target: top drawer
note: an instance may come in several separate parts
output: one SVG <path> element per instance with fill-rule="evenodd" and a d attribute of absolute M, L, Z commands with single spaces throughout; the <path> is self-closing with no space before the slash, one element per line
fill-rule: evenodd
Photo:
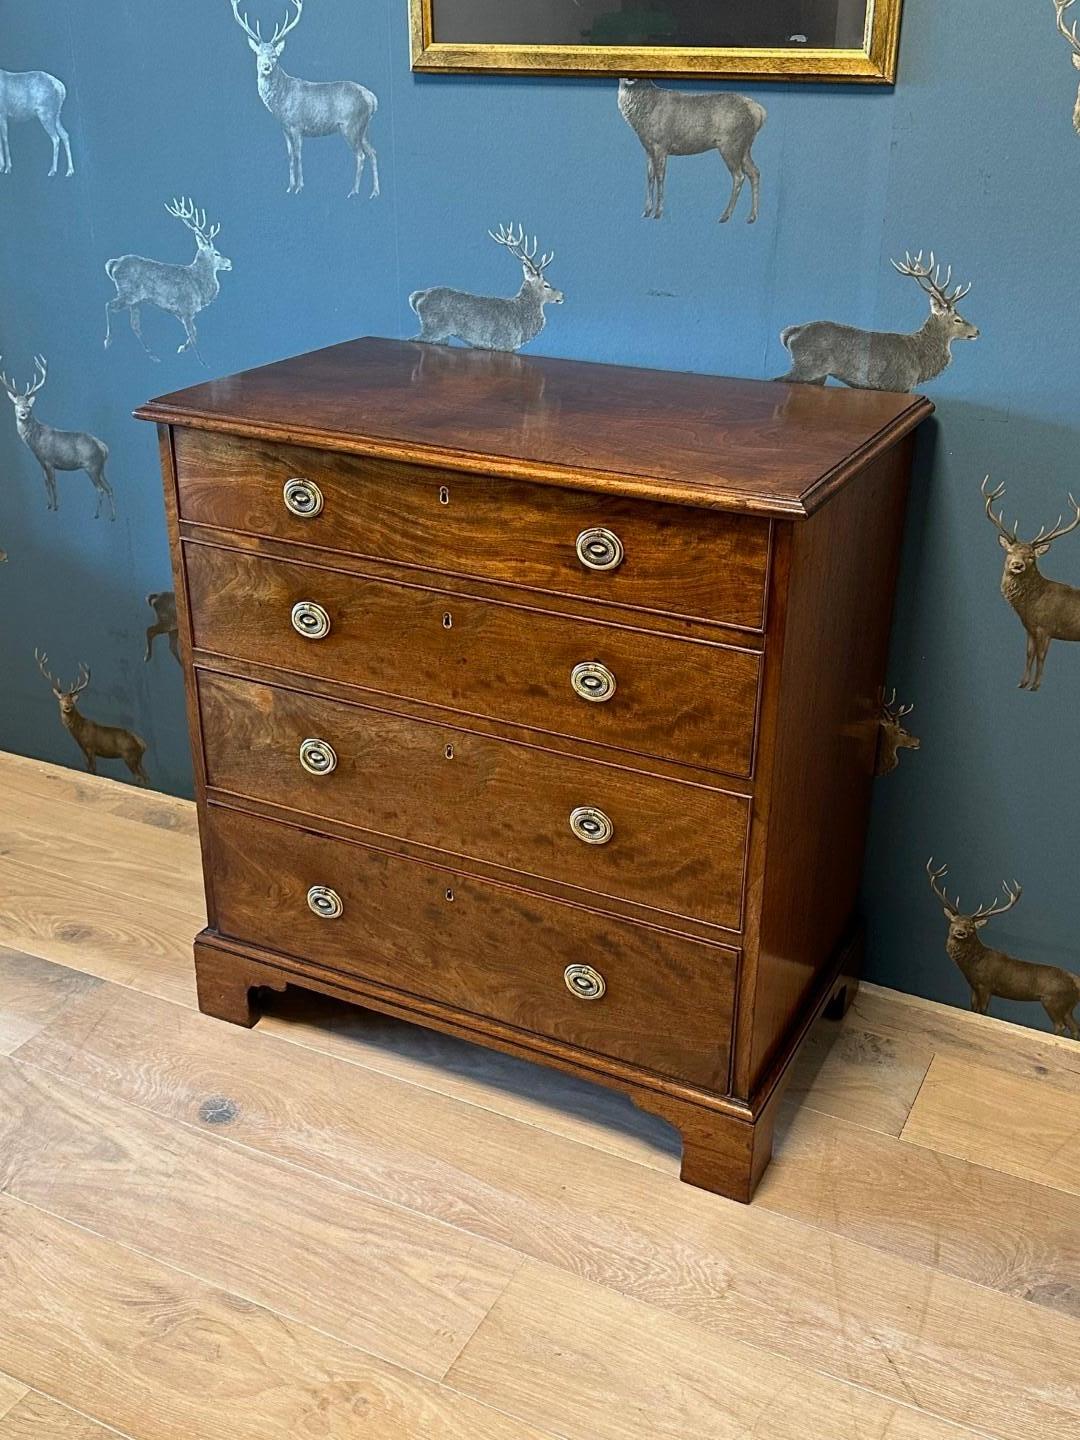
<path fill-rule="evenodd" d="M 195 523 L 303 543 L 377 559 L 664 614 L 689 617 L 755 631 L 763 629 L 770 527 L 766 520 L 497 479 L 182 429 L 173 431 L 181 518 Z M 315 513 L 297 514 L 286 505 L 284 486 L 297 479 L 308 483 L 298 496 Z M 609 531 L 590 545 L 584 531 Z"/>

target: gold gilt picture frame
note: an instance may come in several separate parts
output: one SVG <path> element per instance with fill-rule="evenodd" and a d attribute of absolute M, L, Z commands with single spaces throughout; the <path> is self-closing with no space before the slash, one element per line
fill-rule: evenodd
<path fill-rule="evenodd" d="M 430 72 L 697 77 L 766 80 L 893 84 L 896 74 L 902 0 L 410 0 L 412 69 Z"/>

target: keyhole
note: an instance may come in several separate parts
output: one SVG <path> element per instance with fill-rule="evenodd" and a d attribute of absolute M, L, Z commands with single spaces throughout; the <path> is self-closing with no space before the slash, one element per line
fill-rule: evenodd
<path fill-rule="evenodd" d="M 454 757 L 454 748 L 453 744 L 446 744 L 444 752 L 445 758 L 451 761 Z"/>
<path fill-rule="evenodd" d="M 447 888 L 445 891 L 445 899 L 449 902 L 453 902 L 455 898 L 454 892 L 452 888 Z"/>
<path fill-rule="evenodd" d="M 439 502 L 443 505 L 448 505 L 450 497 L 448 488 L 444 485 L 439 487 Z"/>
<path fill-rule="evenodd" d="M 448 629 L 452 628 L 453 621 L 451 612 L 445 612 L 442 618 L 442 624 L 444 628 Z"/>

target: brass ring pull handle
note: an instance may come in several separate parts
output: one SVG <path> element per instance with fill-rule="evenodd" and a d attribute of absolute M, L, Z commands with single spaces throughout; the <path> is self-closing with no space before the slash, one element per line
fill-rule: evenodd
<path fill-rule="evenodd" d="M 613 822 L 603 811 L 591 806 L 579 806 L 572 810 L 569 819 L 570 829 L 579 840 L 589 845 L 604 845 L 613 837 Z"/>
<path fill-rule="evenodd" d="M 307 891 L 307 903 L 309 908 L 317 917 L 325 919 L 334 919 L 340 917 L 343 912 L 343 903 L 339 895 L 331 888 L 319 885 L 314 885 Z"/>
<path fill-rule="evenodd" d="M 302 519 L 313 518 L 320 514 L 324 505 L 323 493 L 316 483 L 307 479 L 294 477 L 287 480 L 283 488 L 283 497 L 285 505 L 291 514 Z"/>
<path fill-rule="evenodd" d="M 566 967 L 564 974 L 564 983 L 572 995 L 581 1000 L 594 1001 L 601 999 L 606 992 L 606 983 L 602 975 L 590 966 L 579 964 L 573 964 Z"/>
<path fill-rule="evenodd" d="M 311 775 L 318 776 L 328 775 L 336 768 L 339 758 L 330 743 L 318 738 L 312 737 L 303 740 L 299 748 L 299 757 L 302 768 Z"/>
<path fill-rule="evenodd" d="M 299 601 L 292 607 L 291 622 L 295 631 L 305 638 L 316 640 L 326 637 L 331 628 L 331 623 L 329 615 L 325 608 L 313 601 Z"/>
<path fill-rule="evenodd" d="M 588 701 L 598 703 L 608 701 L 616 691 L 616 677 L 603 663 L 595 662 L 582 662 L 574 666 L 570 676 L 572 688 L 578 696 Z"/>
<path fill-rule="evenodd" d="M 601 572 L 614 570 L 622 563 L 625 554 L 622 542 L 614 532 L 602 527 L 594 527 L 582 531 L 578 536 L 576 542 L 576 553 L 581 564 L 588 569 Z"/>

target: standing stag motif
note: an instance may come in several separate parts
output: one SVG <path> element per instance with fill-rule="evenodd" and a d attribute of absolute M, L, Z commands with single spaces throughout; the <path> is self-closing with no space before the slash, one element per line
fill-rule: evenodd
<path fill-rule="evenodd" d="M 1026 663 L 1019 688 L 1035 691 L 1040 688 L 1047 651 L 1053 639 L 1080 641 L 1080 589 L 1048 579 L 1041 574 L 1037 561 L 1048 552 L 1054 542 L 1080 526 L 1080 505 L 1068 495 L 1076 515 L 1065 525 L 1060 515 L 1054 528 L 1047 533 L 1043 527 L 1030 543 L 1018 539 L 1018 523 L 1009 531 L 1000 512 L 995 514 L 993 504 L 1005 494 L 1004 482 L 991 491 L 987 489 L 990 479 L 987 475 L 981 486 L 987 517 L 998 531 L 999 543 L 1005 553 L 1000 589 L 1003 596 L 1016 612 L 1027 633 Z"/>
<path fill-rule="evenodd" d="M 516 351 L 536 337 L 545 326 L 544 305 L 563 303 L 564 295 L 546 280 L 544 272 L 554 258 L 554 252 L 546 253 L 537 261 L 537 240 L 526 241 L 522 226 L 508 225 L 488 235 L 522 263 L 523 278 L 519 292 L 513 297 L 487 297 L 445 287 L 436 287 L 412 292 L 408 302 L 422 324 L 416 340 L 440 344 L 456 337 L 472 347 L 502 351 Z"/>
<path fill-rule="evenodd" d="M 258 21 L 253 29 L 238 8 L 239 0 L 231 0 L 233 16 L 245 33 L 256 57 L 258 92 L 265 106 L 282 125 L 288 151 L 290 175 L 287 193 L 299 193 L 303 188 L 302 139 L 341 134 L 356 157 L 355 178 L 349 196 L 358 195 L 366 159 L 371 161 L 373 177 L 371 200 L 380 194 L 376 152 L 366 135 L 379 103 L 374 93 L 363 85 L 350 81 L 319 83 L 306 81 L 287 74 L 279 63 L 286 37 L 300 21 L 304 0 L 291 0 L 296 13 L 276 27 L 270 40 L 263 40 Z"/>
<path fill-rule="evenodd" d="M 108 260 L 105 267 L 106 273 L 116 288 L 116 296 L 106 304 L 107 329 L 104 344 L 107 349 L 111 343 L 111 314 L 127 308 L 132 330 L 151 359 L 158 361 L 142 336 L 140 308 L 144 304 L 151 304 L 172 314 L 183 325 L 186 337 L 176 353 L 192 349 L 201 362 L 193 318 L 214 300 L 220 292 L 219 272 L 232 270 L 232 262 L 217 250 L 213 242 L 220 229 L 219 223 L 207 228 L 205 211 L 197 210 L 189 199 L 175 199 L 165 207 L 169 214 L 179 219 L 195 236 L 197 247 L 195 258 L 187 265 L 172 264 L 131 254 Z"/>
<path fill-rule="evenodd" d="M 914 705 L 898 705 L 895 688 L 890 697 L 882 700 L 879 719 L 879 736 L 875 772 L 878 777 L 895 771 L 899 763 L 899 749 L 917 750 L 921 748 L 920 740 L 908 732 L 902 722 L 913 711 Z"/>
<path fill-rule="evenodd" d="M 37 459 L 44 475 L 48 510 L 59 510 L 56 471 L 85 471 L 98 494 L 94 517 L 99 518 L 103 502 L 108 505 L 111 519 L 117 518 L 113 491 L 105 475 L 105 465 L 110 451 L 105 443 L 90 433 L 55 429 L 37 420 L 32 412 L 37 398 L 47 379 L 47 363 L 43 357 L 35 356 L 35 378 L 22 392 L 15 389 L 4 372 L 0 372 L 0 379 L 14 408 L 18 435 Z"/>
<path fill-rule="evenodd" d="M 1078 34 L 1078 23 L 1075 18 L 1070 26 L 1066 26 L 1065 13 L 1074 4 L 1076 0 L 1053 0 L 1056 13 L 1056 20 L 1058 31 L 1072 48 L 1072 64 L 1080 71 L 1080 34 Z M 1073 112 L 1073 126 L 1080 134 L 1080 88 L 1078 90 Z"/>
<path fill-rule="evenodd" d="M 121 759 L 141 786 L 149 783 L 142 761 L 147 744 L 137 735 L 121 727 L 100 724 L 83 716 L 77 708 L 78 698 L 90 683 L 90 670 L 81 663 L 76 681 L 66 689 L 58 684 L 47 668 L 48 656 L 35 650 L 35 656 L 40 672 L 50 684 L 58 701 L 61 721 L 83 752 L 89 773 L 97 774 L 97 759 Z"/>
<path fill-rule="evenodd" d="M 955 307 L 972 286 L 957 286 L 950 292 L 952 271 L 950 266 L 943 277 L 932 251 L 926 264 L 921 251 L 913 260 L 909 253 L 903 262 L 891 262 L 899 274 L 913 278 L 930 300 L 930 313 L 922 327 L 913 333 L 879 332 L 822 320 L 786 328 L 779 337 L 792 356 L 792 367 L 780 380 L 821 385 L 830 377 L 850 387 L 901 392 L 908 392 L 943 372 L 952 361 L 951 346 L 955 340 L 978 338 L 980 331 L 961 316 Z"/>
<path fill-rule="evenodd" d="M 1021 960 L 986 946 L 977 933 L 991 917 L 1008 912 L 1021 899 L 1022 887 L 1015 881 L 1012 886 L 1003 883 L 1004 901 L 991 906 L 981 906 L 972 914 L 961 913 L 959 897 L 954 903 L 949 900 L 940 883 L 947 874 L 947 865 L 934 869 L 932 857 L 925 867 L 932 889 L 942 904 L 949 928 L 945 949 L 971 987 L 971 1010 L 986 1014 L 991 998 L 1042 1003 L 1058 1035 L 1067 1032 L 1075 1039 L 1080 1039 L 1080 1030 L 1073 1013 L 1080 1000 L 1080 977 L 1058 967 Z"/>
<path fill-rule="evenodd" d="M 637 134 L 646 153 L 646 197 L 643 218 L 662 218 L 668 157 L 718 152 L 732 178 L 732 190 L 728 204 L 719 221 L 723 223 L 731 219 L 745 180 L 750 178 L 752 196 L 748 224 L 757 221 L 759 207 L 760 173 L 751 155 L 752 145 L 767 117 L 764 107 L 754 100 L 732 92 L 697 94 L 661 89 L 652 80 L 624 79 L 619 80 L 618 101 L 620 113 Z"/>
<path fill-rule="evenodd" d="M 154 640 L 160 635 L 167 636 L 170 651 L 177 661 L 181 660 L 178 645 L 178 624 L 175 591 L 153 592 L 146 596 L 146 601 L 155 613 L 155 622 L 146 629 L 146 646 L 144 660 L 148 663 L 152 657 Z"/>
<path fill-rule="evenodd" d="M 67 165 L 66 176 L 74 175 L 69 135 L 60 118 L 66 95 L 66 87 L 58 78 L 44 71 L 14 72 L 0 70 L 0 173 L 9 173 L 12 167 L 8 130 L 8 120 L 20 121 L 36 117 L 52 141 L 52 164 L 49 176 L 57 174 L 60 145 L 64 148 Z"/>

